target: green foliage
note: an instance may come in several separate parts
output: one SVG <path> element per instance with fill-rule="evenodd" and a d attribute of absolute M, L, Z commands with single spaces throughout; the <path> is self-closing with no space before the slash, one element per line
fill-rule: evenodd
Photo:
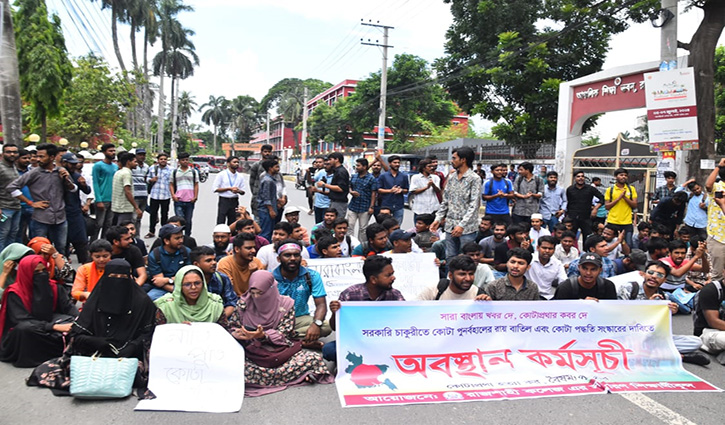
<path fill-rule="evenodd" d="M 245 95 L 240 95 L 230 101 L 228 107 L 228 111 L 229 119 L 233 128 L 234 133 L 232 136 L 235 142 L 242 143 L 248 143 L 259 125 L 262 121 L 262 114 L 260 113 L 259 104 L 253 97 Z"/>
<path fill-rule="evenodd" d="M 598 135 L 590 135 L 592 136 L 583 137 L 581 141 L 581 143 L 582 147 L 586 147 L 595 146 L 601 144 L 600 136 Z"/>
<path fill-rule="evenodd" d="M 428 64 L 424 59 L 408 54 L 397 55 L 388 73 L 386 112 L 386 125 L 394 132 L 394 140 L 386 145 L 386 152 L 405 152 L 410 150 L 409 142 L 414 134 L 423 134 L 431 129 L 425 123 L 448 127 L 457 110 L 455 104 L 449 100 L 443 88 L 435 82 Z M 360 132 L 368 132 L 378 125 L 379 94 L 381 81 L 381 72 L 376 72 L 366 79 L 358 82 L 355 93 L 350 97 L 346 105 L 349 109 L 348 116 L 353 128 Z"/>
<path fill-rule="evenodd" d="M 435 63 L 440 78 L 453 99 L 463 109 L 471 113 L 479 113 L 488 119 L 497 123 L 491 130 L 495 136 L 512 144 L 551 143 L 555 142 L 558 88 L 561 81 L 568 81 L 601 70 L 611 35 L 624 31 L 630 21 L 640 22 L 647 18 L 650 11 L 659 8 L 659 0 L 644 0 L 633 2 L 625 2 L 610 0 L 449 0 L 454 21 L 447 34 L 446 56 Z M 588 125 L 593 125 L 596 120 L 589 120 Z"/>
<path fill-rule="evenodd" d="M 345 146 L 359 146 L 363 140 L 361 132 L 354 129 L 349 119 L 350 105 L 346 99 L 339 99 L 333 107 L 325 103 L 321 103 L 315 108 L 308 121 L 308 139 L 312 146 L 316 146 L 321 141 L 335 143 Z"/>
<path fill-rule="evenodd" d="M 715 128 L 715 141 L 718 154 L 725 154 L 725 46 L 719 46 L 716 50 L 714 62 L 715 61 L 715 109 L 716 113 Z"/>
<path fill-rule="evenodd" d="M 13 17 L 17 50 L 21 93 L 23 98 L 32 105 L 32 113 L 33 123 L 42 127 L 42 137 L 44 141 L 47 117 L 57 117 L 61 111 L 61 102 L 64 92 L 69 85 L 72 77 L 72 65 L 68 57 L 59 17 L 55 14 L 49 19 L 46 5 L 43 0 L 17 0 L 15 4 L 17 8 Z"/>

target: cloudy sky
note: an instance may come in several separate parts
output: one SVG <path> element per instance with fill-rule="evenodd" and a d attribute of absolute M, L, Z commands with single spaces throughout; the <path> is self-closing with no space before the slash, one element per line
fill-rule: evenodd
<path fill-rule="evenodd" d="M 391 26 L 389 44 L 394 46 L 389 55 L 410 53 L 431 61 L 444 55 L 445 32 L 452 22 L 449 6 L 438 0 L 369 0 L 362 2 L 326 0 L 186 0 L 197 10 L 178 16 L 183 24 L 197 33 L 193 38 L 201 62 L 194 75 L 181 83 L 181 89 L 191 92 L 200 106 L 212 95 L 231 98 L 241 95 L 250 95 L 260 100 L 277 81 L 290 77 L 319 79 L 335 84 L 345 79 L 361 79 L 381 69 L 382 57 L 380 48 L 361 45 L 360 39 L 382 42 L 382 30 L 360 25 L 361 20 Z M 100 11 L 99 3 L 86 0 L 46 0 L 51 11 L 56 11 L 61 18 L 70 53 L 75 56 L 94 50 L 106 57 L 113 67 L 117 65 L 110 38 L 110 11 Z M 604 68 L 659 60 L 659 32 L 647 23 L 634 26 L 613 39 Z M 619 131 L 632 130 L 637 116 L 644 114 L 644 110 L 611 113 L 600 119 L 600 124 L 594 131 L 605 142 L 614 138 Z M 679 40 L 689 41 L 703 16 L 699 9 L 679 15 Z M 131 63 L 129 27 L 120 24 L 119 31 L 121 47 L 127 67 Z M 475 129 L 485 131 L 491 124 L 481 119 L 474 119 Z M 142 37 L 141 32 L 137 37 L 140 53 Z"/>

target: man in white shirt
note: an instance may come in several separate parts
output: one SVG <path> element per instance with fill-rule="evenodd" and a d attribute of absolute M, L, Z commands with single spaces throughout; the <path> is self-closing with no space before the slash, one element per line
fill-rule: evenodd
<path fill-rule="evenodd" d="M 278 243 L 291 237 L 293 230 L 292 226 L 289 222 L 283 221 L 276 224 L 273 228 L 271 239 L 271 243 L 260 248 L 257 253 L 256 256 L 261 262 L 266 270 L 271 271 L 275 270 L 279 265 L 277 249 Z M 309 256 L 306 250 L 302 249 L 302 257 L 308 260 Z"/>
<path fill-rule="evenodd" d="M 579 258 L 580 252 L 574 245 L 576 241 L 576 233 L 569 231 L 565 231 L 560 239 L 560 243 L 556 246 L 554 255 L 563 265 L 565 269 L 568 269 L 570 263 Z"/>
<path fill-rule="evenodd" d="M 540 296 L 548 300 L 552 299 L 559 283 L 563 282 L 567 279 L 567 275 L 562 263 L 554 257 L 554 253 L 557 242 L 556 238 L 552 236 L 542 236 L 539 240 L 537 246 L 537 250 L 533 257 L 531 265 L 524 275 L 527 279 L 537 284 Z M 556 281 L 556 285 L 552 284 Z"/>
<path fill-rule="evenodd" d="M 245 195 L 244 186 L 245 182 L 241 172 L 238 172 L 239 164 L 239 158 L 230 155 L 227 159 L 227 169 L 217 174 L 213 184 L 213 189 L 219 196 L 217 216 L 216 223 L 230 225 L 236 221 L 236 210 L 239 205 L 239 195 Z"/>
<path fill-rule="evenodd" d="M 424 159 L 419 162 L 418 168 L 420 172 L 412 176 L 410 183 L 409 196 L 412 196 L 411 207 L 414 214 L 414 222 L 417 215 L 424 214 L 431 214 L 435 215 L 440 206 L 438 195 L 441 191 L 440 186 L 440 179 L 435 173 L 430 160 Z"/>
<path fill-rule="evenodd" d="M 608 251 L 607 258 L 614 260 L 620 257 L 620 256 L 629 255 L 630 249 L 625 240 L 625 234 L 623 231 L 619 231 L 617 236 L 616 228 L 612 227 L 607 223 L 602 233 L 602 236 L 607 243 L 607 247 Z"/>
<path fill-rule="evenodd" d="M 356 246 L 360 244 L 359 240 L 353 236 L 347 234 L 349 226 L 349 223 L 347 219 L 343 217 L 339 217 L 333 221 L 333 231 L 335 239 L 339 242 L 341 251 L 341 257 L 350 257 L 353 250 Z"/>

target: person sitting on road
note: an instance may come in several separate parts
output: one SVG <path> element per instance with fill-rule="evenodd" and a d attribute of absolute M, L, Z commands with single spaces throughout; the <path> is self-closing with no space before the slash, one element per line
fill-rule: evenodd
<path fill-rule="evenodd" d="M 449 272 L 447 278 L 441 279 L 437 285 L 433 286 L 427 287 L 417 296 L 417 300 L 425 301 L 440 300 L 474 300 L 484 293 L 482 289 L 474 285 L 475 277 L 475 273 L 478 266 L 471 257 L 461 254 L 451 259 L 448 263 Z M 472 244 L 478 246 L 475 241 L 471 241 Z"/>
<path fill-rule="evenodd" d="M 49 273 L 49 278 L 57 283 L 65 282 L 70 283 L 73 281 L 73 269 L 67 258 L 60 253 L 48 238 L 39 236 L 33 238 L 28 242 L 28 246 L 38 255 L 44 258 L 46 267 Z"/>
<path fill-rule="evenodd" d="M 190 264 L 189 257 L 190 249 L 183 245 L 184 236 L 182 227 L 166 223 L 159 231 L 159 235 L 163 242 L 163 247 L 152 249 L 148 256 L 148 274 L 150 275 L 152 288 L 148 292 L 149 297 L 154 300 L 174 291 L 174 280 L 177 273 L 182 267 Z"/>
<path fill-rule="evenodd" d="M 382 224 L 374 223 L 367 226 L 365 232 L 368 240 L 362 243 L 353 249 L 352 256 L 364 257 L 368 257 L 372 255 L 376 255 L 393 248 L 388 239 L 388 232 Z"/>
<path fill-rule="evenodd" d="M 539 238 L 537 245 L 537 251 L 533 256 L 533 260 L 529 268 L 526 273 L 526 277 L 537 285 L 539 289 L 540 296 L 545 299 L 549 300 L 553 298 L 556 286 L 567 279 L 566 271 L 560 261 L 553 256 L 557 241 L 555 237 L 548 235 Z"/>
<path fill-rule="evenodd" d="M 228 317 L 232 314 L 239 298 L 234 291 L 233 285 L 229 277 L 221 272 L 217 271 L 217 263 L 214 250 L 206 246 L 201 246 L 191 251 L 190 256 L 190 260 L 192 264 L 202 270 L 209 292 L 214 293 L 222 297 L 224 308 L 224 314 Z"/>
<path fill-rule="evenodd" d="M 106 230 L 105 237 L 107 241 L 111 244 L 111 259 L 124 259 L 131 265 L 134 277 L 139 287 L 148 281 L 148 274 L 142 252 L 132 242 L 132 237 L 128 228 L 119 226 L 113 226 Z"/>
<path fill-rule="evenodd" d="M 282 221 L 274 225 L 270 244 L 264 246 L 257 251 L 256 258 L 259 259 L 262 264 L 264 269 L 272 271 L 278 267 L 279 263 L 277 260 L 277 253 L 274 248 L 278 248 L 278 243 L 292 237 L 293 228 L 291 223 Z M 303 251 L 303 258 L 310 258 L 304 255 L 306 251 Z"/>
<path fill-rule="evenodd" d="M 182 228 L 183 230 L 187 226 L 187 221 L 184 217 L 178 216 L 173 216 L 168 219 L 167 224 L 171 224 Z M 183 245 L 187 247 L 189 250 L 196 249 L 197 245 L 196 239 L 192 237 L 185 234 L 183 240 Z M 155 248 L 162 246 L 163 241 L 160 237 L 155 240 L 150 249 L 152 250 Z"/>
<path fill-rule="evenodd" d="M 99 239 L 92 242 L 89 247 L 91 262 L 80 266 L 77 271 L 70 295 L 77 301 L 85 302 L 103 275 L 107 264 L 111 261 L 112 249 L 111 245 L 107 240 Z"/>
<path fill-rule="evenodd" d="M 587 252 L 580 257 L 576 263 L 578 268 L 578 275 L 571 275 L 565 282 L 560 282 L 557 288 L 553 299 L 558 300 L 570 300 L 583 299 L 594 300 L 607 299 L 612 300 L 617 299 L 616 287 L 612 282 L 603 277 L 602 270 L 602 263 L 603 257 L 595 252 Z M 600 243 L 607 243 L 599 236 L 593 235 L 588 238 L 588 240 L 595 237 L 599 238 Z"/>
<path fill-rule="evenodd" d="M 584 243 L 584 253 L 596 253 L 600 258 L 601 277 L 605 279 L 616 275 L 616 270 L 613 261 L 607 258 L 608 250 L 606 240 L 600 235 L 595 234 L 587 237 Z M 580 258 L 572 261 L 569 266 L 567 273 L 568 277 L 578 276 L 580 271 L 579 262 L 582 257 L 580 255 Z"/>
<path fill-rule="evenodd" d="M 224 306 L 221 296 L 208 291 L 203 272 L 200 268 L 188 265 L 178 270 L 174 277 L 173 293 L 169 293 L 157 299 L 155 303 L 158 308 L 155 321 L 157 325 L 169 323 L 188 323 L 199 322 L 218 323 L 228 329 L 227 319 L 224 313 Z"/>
<path fill-rule="evenodd" d="M 219 224 L 214 227 L 212 234 L 213 242 L 214 243 L 206 245 L 214 250 L 215 254 L 215 258 L 218 263 L 221 259 L 229 255 L 233 252 L 233 246 L 231 242 L 231 230 L 229 226 L 225 224 Z"/>
<path fill-rule="evenodd" d="M 232 224 L 230 227 L 232 234 L 235 234 L 235 230 L 237 235 L 243 233 L 252 233 L 255 237 L 255 248 L 258 252 L 263 246 L 270 244 L 269 240 L 259 235 L 261 229 L 255 221 L 251 219 L 247 218 L 245 219 L 241 219 Z"/>
<path fill-rule="evenodd" d="M 340 245 L 341 257 L 351 257 L 351 254 L 355 247 L 360 244 L 359 240 L 354 236 L 348 234 L 349 222 L 346 218 L 339 217 L 333 222 L 334 236 Z"/>
<path fill-rule="evenodd" d="M 311 244 L 315 242 L 315 231 L 318 229 L 325 229 L 332 236 L 334 236 L 334 228 L 333 223 L 338 217 L 338 211 L 334 208 L 327 208 L 324 214 L 324 218 L 322 222 L 315 224 L 311 230 L 312 235 L 310 240 Z"/>
<path fill-rule="evenodd" d="M 0 299 L 2 298 L 3 290 L 16 281 L 16 271 L 19 261 L 25 256 L 35 253 L 32 249 L 20 243 L 12 243 L 0 252 L 0 266 L 3 270 L 0 274 Z"/>
<path fill-rule="evenodd" d="M 297 339 L 303 339 L 303 347 L 320 349 L 323 344 L 317 340 L 332 333 L 329 324 L 324 320 L 327 314 L 326 293 L 322 279 L 318 272 L 301 266 L 302 259 L 301 255 L 302 247 L 296 240 L 289 239 L 281 242 L 278 251 L 278 259 L 280 266 L 273 270 L 273 275 L 278 284 L 280 294 L 289 296 L 295 300 L 295 330 Z M 310 315 L 308 303 L 311 296 L 315 305 L 314 315 Z"/>
<path fill-rule="evenodd" d="M 477 243 L 475 241 L 471 241 L 464 244 L 461 248 L 461 254 L 468 256 L 476 263 L 477 267 L 474 277 L 474 285 L 479 288 L 485 289 L 486 285 L 495 280 L 491 267 L 482 262 L 483 256 L 483 248 Z"/>
<path fill-rule="evenodd" d="M 308 350 L 298 350 L 286 359 L 279 359 L 279 365 L 263 365 L 257 364 L 269 359 L 255 357 L 254 353 L 267 347 L 271 349 L 295 347 L 295 299 L 281 295 L 273 274 L 265 270 L 259 270 L 251 274 L 248 291 L 243 294 L 236 308 L 236 312 L 229 324 L 230 334 L 245 347 L 245 396 L 258 396 L 284 390 L 289 387 L 313 383 L 331 384 L 334 380 L 324 362 L 320 353 Z"/>
<path fill-rule="evenodd" d="M 476 299 L 483 300 L 503 301 L 536 300 L 540 300 L 540 295 L 537 285 L 533 282 L 527 279 L 525 275 L 531 264 L 533 256 L 526 248 L 518 247 L 508 251 L 507 271 L 506 275 L 493 281 L 486 286 L 485 293 Z"/>
<path fill-rule="evenodd" d="M 240 233 L 234 238 L 233 245 L 233 254 L 222 259 L 217 266 L 217 270 L 227 275 L 231 280 L 236 294 L 241 295 L 247 291 L 250 274 L 255 271 L 263 268 L 261 261 L 255 257 L 257 251 L 255 246 L 255 235 L 252 233 Z"/>

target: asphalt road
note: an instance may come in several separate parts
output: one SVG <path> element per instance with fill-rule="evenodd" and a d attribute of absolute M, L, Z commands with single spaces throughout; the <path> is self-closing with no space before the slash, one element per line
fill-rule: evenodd
<path fill-rule="evenodd" d="M 246 423 L 263 424 L 311 424 L 334 423 L 365 424 L 397 423 L 402 424 L 428 423 L 443 424 L 482 423 L 579 425 L 610 424 L 706 424 L 721 425 L 725 416 L 725 405 L 722 393 L 660 393 L 620 395 L 605 395 L 425 405 L 354 408 L 341 408 L 334 384 L 295 388 L 262 397 L 245 399 L 241 411 L 235 414 L 219 414 L 164 412 L 133 412 L 137 402 L 133 397 L 115 401 L 82 401 L 67 397 L 54 397 L 49 390 L 25 386 L 25 379 L 30 373 L 31 369 L 18 369 L 0 362 L 0 424 L 185 424 L 214 423 L 218 425 Z M 216 216 L 216 196 L 211 193 L 212 179 L 203 184 L 194 222 L 194 235 L 199 243 L 209 243 Z M 725 388 L 725 367 L 714 362 L 706 367 L 685 365 L 686 369 L 718 387 Z M 690 334 L 692 330 L 691 316 L 674 316 L 673 327 L 675 333 Z M 288 182 L 290 204 L 306 209 L 307 204 L 303 193 Z M 301 217 L 303 225 L 309 228 L 313 223 L 312 217 L 302 212 Z M 412 214 L 407 210 L 404 228 L 412 226 Z M 248 193 L 241 202 L 247 206 L 250 198 Z M 148 228 L 144 225 L 144 235 Z"/>

